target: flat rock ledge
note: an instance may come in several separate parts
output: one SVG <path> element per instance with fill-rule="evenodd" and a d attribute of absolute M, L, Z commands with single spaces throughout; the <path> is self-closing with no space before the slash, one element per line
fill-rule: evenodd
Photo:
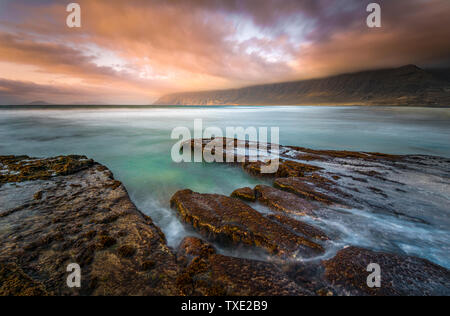
<path fill-rule="evenodd" d="M 3 184 L 0 188 L 0 295 L 177 295 L 176 279 L 180 269 L 176 262 L 176 256 L 166 244 L 165 237 L 159 228 L 153 224 L 152 220 L 136 209 L 122 184 L 114 179 L 111 172 L 106 168 L 82 156 L 70 156 L 45 159 L 37 159 L 26 157 L 0 157 L 0 162 L 3 167 Z M 67 266 L 72 263 L 80 264 L 82 276 L 81 288 L 70 289 L 66 284 Z M 63 175 L 57 170 L 64 170 Z"/>
<path fill-rule="evenodd" d="M 191 225 L 204 236 L 210 240 L 214 240 L 220 243 L 235 245 L 241 244 L 256 247 L 266 251 L 267 253 L 285 258 L 293 258 L 300 253 L 304 256 L 309 257 L 325 252 L 322 246 L 302 236 L 298 235 L 276 222 L 271 220 L 240 200 L 225 196 L 214 194 L 201 194 L 188 190 L 183 190 L 176 193 L 171 200 L 171 206 L 176 210 L 183 221 Z"/>

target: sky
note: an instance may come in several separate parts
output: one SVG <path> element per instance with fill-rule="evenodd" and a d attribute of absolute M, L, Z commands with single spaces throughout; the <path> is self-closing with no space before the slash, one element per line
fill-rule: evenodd
<path fill-rule="evenodd" d="M 450 63 L 450 0 L 179 0 L 82 0 L 74 1 L 54 0 L 0 0 L 0 104 L 22 104 L 38 100 L 61 104 L 150 104 L 166 93 L 235 88 L 251 85 L 322 77 L 342 73 L 415 64 L 421 67 L 448 67 Z M 381 28 L 368 28 L 366 7 L 372 1 L 381 5 Z M 66 6 L 72 2 L 77 2 L 81 8 L 81 28 L 68 28 Z"/>

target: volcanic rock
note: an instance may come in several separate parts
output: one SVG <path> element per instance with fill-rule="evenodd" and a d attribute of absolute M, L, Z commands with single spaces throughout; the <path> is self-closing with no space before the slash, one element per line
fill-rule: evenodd
<path fill-rule="evenodd" d="M 339 251 L 335 257 L 322 263 L 325 268 L 324 277 L 342 295 L 401 296 L 405 296 L 450 295 L 450 271 L 427 260 L 408 256 L 376 252 L 352 246 Z M 367 272 L 367 267 L 372 263 L 379 264 L 381 271 L 381 287 L 370 288 L 367 284 L 367 280 L 371 272 Z"/>
<path fill-rule="evenodd" d="M 183 190 L 176 193 L 171 200 L 171 206 L 177 210 L 183 221 L 191 225 L 199 232 L 209 239 L 228 244 L 241 244 L 258 247 L 272 254 L 283 257 L 294 257 L 299 253 L 305 256 L 309 256 L 323 252 L 322 246 L 310 241 L 303 237 L 299 236 L 278 224 L 268 219 L 258 212 L 243 202 L 237 199 L 215 194 L 202 194 L 196 193 L 190 190 Z"/>
<path fill-rule="evenodd" d="M 254 202 L 256 201 L 255 191 L 248 187 L 244 187 L 246 188 L 241 188 L 234 191 L 231 195 L 231 197 L 233 197 L 241 199 L 245 201 Z"/>
<path fill-rule="evenodd" d="M 275 180 L 274 185 L 277 188 L 293 193 L 302 198 L 312 201 L 316 201 L 330 205 L 338 202 L 338 200 L 323 193 L 319 192 L 313 187 L 310 185 L 305 183 L 301 178 L 292 177 L 290 178 L 280 178 Z"/>
<path fill-rule="evenodd" d="M 123 185 L 112 177 L 112 173 L 104 167 L 81 156 L 70 156 L 45 159 L 37 159 L 26 157 L 2 157 L 1 162 L 8 167 L 9 174 L 3 173 L 2 180 L 4 184 L 0 189 L 0 294 L 39 295 L 48 294 L 57 295 L 175 295 L 179 293 L 175 283 L 179 270 L 175 256 L 166 244 L 164 235 L 153 223 L 151 219 L 138 211 L 130 199 Z M 81 288 L 69 288 L 65 282 L 68 276 L 67 265 L 75 263 L 81 267 Z"/>
<path fill-rule="evenodd" d="M 292 214 L 302 216 L 306 215 L 315 216 L 313 211 L 316 207 L 306 200 L 299 197 L 297 195 L 264 185 L 257 185 L 254 190 L 258 199 L 258 201 L 268 206 L 272 209 L 278 212 Z"/>
<path fill-rule="evenodd" d="M 287 296 L 310 295 L 311 293 L 303 289 L 289 279 L 283 271 L 277 266 L 273 264 L 259 261 L 230 257 L 216 254 L 213 247 L 209 244 L 197 238 L 191 237 L 186 237 L 180 245 L 179 254 L 187 254 L 195 256 L 193 260 L 189 263 L 177 279 L 177 283 L 180 289 L 182 295 L 188 295 L 215 296 L 219 295 L 232 296 L 268 296 L 275 295 Z"/>

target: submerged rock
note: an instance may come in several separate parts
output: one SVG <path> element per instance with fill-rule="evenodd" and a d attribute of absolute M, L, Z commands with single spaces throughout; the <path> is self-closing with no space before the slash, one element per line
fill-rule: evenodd
<path fill-rule="evenodd" d="M 164 235 L 153 223 L 151 219 L 138 211 L 120 182 L 113 179 L 111 172 L 104 167 L 80 156 L 71 156 L 66 158 L 34 160 L 28 157 L 26 162 L 22 159 L 8 158 L 9 165 L 22 163 L 24 170 L 17 168 L 21 175 L 19 178 L 8 178 L 8 181 L 20 182 L 24 180 L 41 179 L 23 184 L 5 184 L 0 189 L 1 202 L 0 207 L 0 282 L 1 294 L 15 294 L 32 295 L 50 293 L 54 295 L 175 295 L 179 292 L 175 283 L 179 270 L 175 256 L 166 244 Z M 71 262 L 81 266 L 81 288 L 70 288 L 66 285 L 67 267 Z M 65 176 L 54 175 L 54 171 L 65 174 Z M 37 198 L 34 192 L 41 192 Z"/>
<path fill-rule="evenodd" d="M 283 257 L 294 257 L 298 254 L 305 256 L 309 256 L 323 252 L 323 247 L 302 237 L 297 235 L 284 227 L 268 219 L 258 212 L 240 200 L 221 195 L 211 194 L 202 194 L 196 193 L 190 190 L 184 190 L 176 193 L 171 200 L 171 206 L 177 210 L 184 222 L 192 225 L 195 229 L 208 238 L 222 243 L 233 244 L 241 244 L 258 247 L 272 254 Z"/>
<path fill-rule="evenodd" d="M 450 295 L 450 271 L 442 267 L 423 259 L 406 256 L 376 252 L 356 247 L 349 247 L 338 252 L 334 258 L 323 262 L 325 269 L 324 278 L 342 295 L 377 295 L 387 296 L 398 295 L 403 296 Z M 367 284 L 367 279 L 371 272 L 367 272 L 367 268 L 371 263 L 375 263 L 379 265 L 381 269 L 381 287 L 377 288 L 370 288 Z"/>

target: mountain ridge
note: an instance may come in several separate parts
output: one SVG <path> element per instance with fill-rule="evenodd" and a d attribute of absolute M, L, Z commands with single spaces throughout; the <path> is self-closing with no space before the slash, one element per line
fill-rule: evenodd
<path fill-rule="evenodd" d="M 38 101 L 34 101 L 29 103 L 24 104 L 24 105 L 29 106 L 40 106 L 51 105 L 55 105 L 53 104 L 45 101 L 39 100 Z"/>
<path fill-rule="evenodd" d="M 414 65 L 408 65 L 400 67 L 376 70 L 372 70 L 343 74 L 322 78 L 251 86 L 235 89 L 177 93 L 165 95 L 156 101 L 154 105 L 396 105 L 419 106 L 450 106 L 450 82 L 432 72 L 420 68 Z"/>

